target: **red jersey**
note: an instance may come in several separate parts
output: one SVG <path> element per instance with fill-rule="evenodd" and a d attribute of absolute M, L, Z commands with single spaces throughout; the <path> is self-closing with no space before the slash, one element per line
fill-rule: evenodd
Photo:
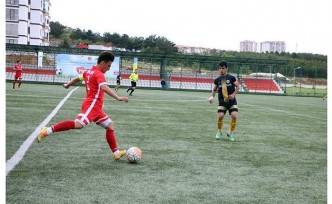
<path fill-rule="evenodd" d="M 17 63 L 16 65 L 15 63 L 14 70 L 15 72 L 16 70 L 15 79 L 16 79 L 22 76 L 22 68 L 21 64 Z"/>
<path fill-rule="evenodd" d="M 100 68 L 94 65 L 91 69 L 86 71 L 82 74 L 85 82 L 86 90 L 86 98 L 83 102 L 82 106 L 86 106 L 87 105 L 92 109 L 102 110 L 104 99 L 104 92 L 101 88 L 101 85 L 108 84 L 107 82 L 104 74 Z"/>

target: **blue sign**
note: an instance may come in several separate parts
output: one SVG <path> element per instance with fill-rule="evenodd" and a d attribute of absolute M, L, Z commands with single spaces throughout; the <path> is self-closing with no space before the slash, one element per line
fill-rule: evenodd
<path fill-rule="evenodd" d="M 59 54 L 56 57 L 56 65 L 57 73 L 61 73 L 63 76 L 74 77 L 78 76 L 82 71 L 91 69 L 93 66 L 97 65 L 97 62 L 98 56 L 79 55 Z M 120 57 L 115 57 L 115 58 L 111 66 L 110 70 L 105 73 L 105 77 L 115 79 L 119 72 Z"/>

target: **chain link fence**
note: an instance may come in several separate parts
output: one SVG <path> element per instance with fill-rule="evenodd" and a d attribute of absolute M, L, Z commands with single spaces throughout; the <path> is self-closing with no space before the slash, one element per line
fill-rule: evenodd
<path fill-rule="evenodd" d="M 273 94 L 301 96 L 309 96 L 324 97 L 327 93 L 327 79 L 319 78 L 317 74 L 320 69 L 316 68 L 309 72 L 300 67 L 287 67 L 286 65 L 266 64 L 252 62 L 247 64 L 241 63 L 237 63 L 236 59 L 229 63 L 229 73 L 237 77 L 241 86 L 240 90 L 242 93 Z M 138 59 L 138 70 L 139 80 L 136 86 L 150 88 L 161 89 L 161 79 L 166 82 L 166 90 L 170 90 L 174 89 L 181 90 L 211 90 L 213 85 L 214 79 L 219 76 L 218 61 L 180 60 L 165 60 L 145 57 Z M 20 59 L 22 63 L 23 71 L 23 81 L 40 82 L 63 83 L 71 79 L 71 76 L 66 76 L 62 74 L 62 70 L 56 64 L 56 57 L 57 53 L 43 53 L 42 66 L 38 66 L 38 58 L 37 53 L 33 52 L 17 51 L 6 50 L 6 79 L 10 81 L 14 79 L 14 72 L 13 68 L 16 61 Z M 120 57 L 119 71 L 122 77 L 121 86 L 130 86 L 129 76 L 132 72 L 133 64 L 133 58 Z M 116 78 L 107 78 L 109 85 L 112 87 L 116 85 Z"/>

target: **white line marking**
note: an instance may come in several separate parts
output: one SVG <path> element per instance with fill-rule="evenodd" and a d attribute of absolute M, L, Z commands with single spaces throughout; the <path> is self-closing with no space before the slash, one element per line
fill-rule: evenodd
<path fill-rule="evenodd" d="M 323 118 L 319 118 L 307 115 L 296 113 L 294 113 L 287 111 L 275 109 L 259 106 L 246 103 L 241 103 L 239 104 L 249 105 L 247 106 L 252 106 L 263 109 L 277 112 L 281 112 L 289 115 L 299 116 L 315 119 L 327 121 L 327 119 Z"/>
<path fill-rule="evenodd" d="M 75 90 L 79 88 L 80 87 L 76 87 L 76 88 L 70 91 L 65 98 L 62 99 L 62 100 L 46 119 L 42 122 L 28 138 L 24 141 L 20 147 L 16 152 L 6 163 L 6 177 L 14 168 L 23 158 L 25 154 L 36 138 L 38 133 L 39 133 L 41 128 L 46 126 L 49 122 L 56 114 L 70 96 Z"/>

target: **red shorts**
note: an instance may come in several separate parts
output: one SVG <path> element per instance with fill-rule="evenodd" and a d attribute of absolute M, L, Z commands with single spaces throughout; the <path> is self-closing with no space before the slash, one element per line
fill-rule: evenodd
<path fill-rule="evenodd" d="M 76 120 L 84 126 L 85 126 L 93 122 L 104 127 L 105 127 L 111 122 L 112 122 L 108 115 L 101 110 L 103 109 L 96 109 L 92 108 L 92 105 L 83 105 L 82 108 L 81 113 L 78 114 L 76 118 Z"/>
<path fill-rule="evenodd" d="M 22 79 L 22 74 L 15 74 L 15 79 L 14 77 L 15 80 L 20 79 Z"/>

